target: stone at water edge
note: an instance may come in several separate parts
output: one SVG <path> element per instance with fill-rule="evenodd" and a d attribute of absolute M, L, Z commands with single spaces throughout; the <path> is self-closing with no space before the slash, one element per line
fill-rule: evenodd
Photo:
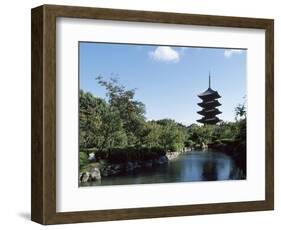
<path fill-rule="evenodd" d="M 92 162 L 96 161 L 95 154 L 96 153 L 90 153 L 88 159 L 88 160 Z"/>
<path fill-rule="evenodd" d="M 163 164 L 168 162 L 168 160 L 167 156 L 161 156 L 158 160 L 159 165 L 160 164 Z"/>
<path fill-rule="evenodd" d="M 93 180 L 100 180 L 101 178 L 101 174 L 99 169 L 98 168 L 95 168 L 91 169 L 91 170 L 89 174 L 90 174 L 90 179 Z"/>
<path fill-rule="evenodd" d="M 89 172 L 83 172 L 80 177 L 81 182 L 87 182 L 89 180 L 90 174 Z"/>
<path fill-rule="evenodd" d="M 113 164 L 113 169 L 116 170 L 121 170 L 123 166 L 124 165 L 119 164 L 115 164 L 114 166 Z"/>

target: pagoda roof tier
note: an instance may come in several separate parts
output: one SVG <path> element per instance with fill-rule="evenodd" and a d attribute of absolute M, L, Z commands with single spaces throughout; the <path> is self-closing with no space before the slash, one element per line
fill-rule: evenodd
<path fill-rule="evenodd" d="M 218 92 L 214 90 L 209 87 L 207 90 L 202 93 L 198 95 L 198 97 L 204 100 L 205 99 L 211 98 L 213 99 L 217 99 L 222 97 L 218 94 Z"/>
<path fill-rule="evenodd" d="M 217 101 L 219 100 L 213 100 L 209 101 L 204 101 L 200 103 L 198 103 L 199 106 L 203 108 L 212 108 L 222 105 Z"/>
<path fill-rule="evenodd" d="M 199 114 L 205 116 L 217 115 L 223 113 L 216 108 L 209 108 L 211 109 L 206 108 L 208 109 L 203 109 L 203 110 L 196 112 Z"/>
<path fill-rule="evenodd" d="M 198 120 L 197 121 L 197 122 L 205 124 L 215 124 L 219 122 L 220 121 L 222 121 L 217 117 L 213 117 L 211 118 L 202 118 Z"/>

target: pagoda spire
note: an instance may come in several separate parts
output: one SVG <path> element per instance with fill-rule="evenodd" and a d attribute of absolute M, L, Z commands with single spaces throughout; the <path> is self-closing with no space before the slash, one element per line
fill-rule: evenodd
<path fill-rule="evenodd" d="M 209 73 L 209 88 L 211 88 L 211 79 L 210 70 Z"/>

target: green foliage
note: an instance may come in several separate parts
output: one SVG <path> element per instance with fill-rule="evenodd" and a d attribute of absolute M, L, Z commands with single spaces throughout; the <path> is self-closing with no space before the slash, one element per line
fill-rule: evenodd
<path fill-rule="evenodd" d="M 152 159 L 157 156 L 164 154 L 168 151 L 182 151 L 186 147 L 201 147 L 207 144 L 221 144 L 233 142 L 246 143 L 246 109 L 244 105 L 239 105 L 235 108 L 236 116 L 236 122 L 222 122 L 216 125 L 204 125 L 204 126 L 193 124 L 187 127 L 170 119 L 165 119 L 154 121 L 147 121 L 145 117 L 145 107 L 143 103 L 134 99 L 135 93 L 135 89 L 131 90 L 127 90 L 124 86 L 120 85 L 116 79 L 112 79 L 107 82 L 100 76 L 96 78 L 100 85 L 106 89 L 107 100 L 96 97 L 90 93 L 80 90 L 79 99 L 80 106 L 79 127 L 80 166 L 88 164 L 88 154 L 92 152 L 96 153 L 97 158 L 115 162 L 119 162 L 131 160 L 137 160 Z"/>
<path fill-rule="evenodd" d="M 163 156 L 167 153 L 166 152 L 163 148 L 158 147 L 148 148 L 140 148 L 128 147 L 126 148 L 113 148 L 109 150 L 105 150 L 97 151 L 96 153 L 96 157 L 100 160 L 105 160 L 109 162 L 110 163 L 124 163 L 130 161 L 144 161 L 157 159 L 158 157 Z"/>
<path fill-rule="evenodd" d="M 177 122 L 176 124 L 175 121 L 166 119 L 165 120 L 161 120 L 156 122 L 162 126 L 159 142 L 160 140 L 160 145 L 167 151 L 181 151 L 184 147 L 185 136 L 183 131 L 180 127 L 179 129 Z"/>
<path fill-rule="evenodd" d="M 194 124 L 188 129 L 189 137 L 189 139 L 192 141 L 193 145 L 200 145 L 200 147 L 203 143 L 206 144 L 210 143 L 212 141 L 213 133 L 214 135 L 215 126 L 213 125 L 207 125 L 201 126 Z"/>
<path fill-rule="evenodd" d="M 122 127 L 128 135 L 127 141 L 129 146 L 132 145 L 139 145 L 143 130 L 143 126 L 145 122 L 145 118 L 144 115 L 145 111 L 145 107 L 143 103 L 138 101 L 134 100 L 135 90 L 126 90 L 124 86 L 120 85 L 116 79 L 111 79 L 110 81 L 106 81 L 100 76 L 96 78 L 99 84 L 105 88 L 107 92 L 109 106 L 112 110 L 117 112 L 116 116 L 122 121 Z"/>
<path fill-rule="evenodd" d="M 88 155 L 84 152 L 80 152 L 79 155 L 79 162 L 80 168 L 88 164 L 89 164 Z"/>
<path fill-rule="evenodd" d="M 104 81 L 102 77 L 98 77 L 97 80 L 99 84 L 105 88 L 107 92 L 108 102 L 100 98 L 95 97 L 91 94 L 80 91 L 80 144 L 80 149 L 84 149 L 93 148 L 99 150 L 106 150 L 114 148 L 123 148 L 132 147 L 136 148 L 145 147 L 149 148 L 158 147 L 162 147 L 167 151 L 179 151 L 184 148 L 186 139 L 186 127 L 169 119 L 165 119 L 157 121 L 145 121 L 145 108 L 144 104 L 134 99 L 135 90 L 126 90 L 124 86 L 120 85 L 116 79 L 112 79 L 109 81 Z"/>
<path fill-rule="evenodd" d="M 246 141 L 246 119 L 244 119 L 240 120 L 238 123 L 237 121 L 238 127 L 238 131 L 235 136 L 235 139 L 243 141 L 247 142 Z"/>
<path fill-rule="evenodd" d="M 238 104 L 236 108 L 235 109 L 235 119 L 237 120 L 242 119 L 246 119 L 246 108 L 245 104 Z"/>

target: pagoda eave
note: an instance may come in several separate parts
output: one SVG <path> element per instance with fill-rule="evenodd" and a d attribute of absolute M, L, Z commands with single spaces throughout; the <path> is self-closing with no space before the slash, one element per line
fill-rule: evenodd
<path fill-rule="evenodd" d="M 205 102 L 198 103 L 196 104 L 203 108 L 216 107 L 221 105 L 217 100 L 213 100 L 215 101 Z"/>
<path fill-rule="evenodd" d="M 215 94 L 211 95 L 198 95 L 199 98 L 203 100 L 212 100 L 221 98 L 222 97 L 218 94 Z"/>
<path fill-rule="evenodd" d="M 209 125 L 215 124 L 221 121 L 219 118 L 215 117 L 216 118 L 212 118 L 208 119 L 204 118 L 197 120 L 197 122 L 205 124 L 211 124 Z"/>
<path fill-rule="evenodd" d="M 203 116 L 208 116 L 209 114 L 209 116 L 213 115 L 217 115 L 222 113 L 222 112 L 218 110 L 214 111 L 211 111 L 209 112 L 201 110 L 202 111 L 198 111 L 197 113 Z"/>

